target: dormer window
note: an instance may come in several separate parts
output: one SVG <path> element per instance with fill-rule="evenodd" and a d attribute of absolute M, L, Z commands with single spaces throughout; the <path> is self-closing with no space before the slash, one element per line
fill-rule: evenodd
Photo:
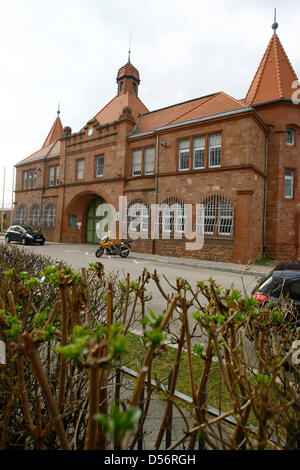
<path fill-rule="evenodd" d="M 137 88 L 136 82 L 133 82 L 132 86 L 133 90 L 133 93 L 136 94 Z"/>
<path fill-rule="evenodd" d="M 287 128 L 286 131 L 286 144 L 291 146 L 295 145 L 295 130 L 291 128 Z"/>
<path fill-rule="evenodd" d="M 124 89 L 124 81 L 121 81 L 120 84 L 120 91 L 121 93 Z"/>

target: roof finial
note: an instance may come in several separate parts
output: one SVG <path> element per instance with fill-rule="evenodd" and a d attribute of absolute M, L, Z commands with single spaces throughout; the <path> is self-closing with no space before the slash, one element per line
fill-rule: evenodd
<path fill-rule="evenodd" d="M 274 22 L 272 26 L 272 28 L 274 31 L 273 35 L 274 34 L 277 34 L 276 29 L 277 31 L 278 25 L 278 24 L 276 20 L 276 7 L 274 10 Z"/>
<path fill-rule="evenodd" d="M 58 103 L 58 107 L 57 114 L 59 118 L 60 110 L 60 103 Z"/>
<path fill-rule="evenodd" d="M 131 48 L 131 42 L 132 34 L 132 30 L 130 30 L 130 34 L 129 45 L 128 58 L 128 62 L 130 62 Z"/>

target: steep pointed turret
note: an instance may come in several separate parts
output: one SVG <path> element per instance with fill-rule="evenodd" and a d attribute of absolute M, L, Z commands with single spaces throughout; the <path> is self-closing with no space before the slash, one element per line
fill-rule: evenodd
<path fill-rule="evenodd" d="M 293 82 L 298 80 L 297 76 L 281 43 L 276 31 L 279 25 L 275 22 L 272 26 L 274 32 L 269 43 L 252 82 L 245 99 L 246 102 L 251 105 L 285 98 L 290 99 L 294 90 L 292 87 Z"/>
<path fill-rule="evenodd" d="M 61 137 L 63 133 L 63 128 L 62 123 L 59 116 L 60 112 L 58 109 L 57 113 L 57 117 L 54 122 L 46 139 L 42 147 L 43 148 L 53 143 Z"/>

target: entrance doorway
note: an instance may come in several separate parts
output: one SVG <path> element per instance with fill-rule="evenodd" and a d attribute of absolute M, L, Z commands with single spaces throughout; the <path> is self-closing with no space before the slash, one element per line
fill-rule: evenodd
<path fill-rule="evenodd" d="M 96 197 L 91 203 L 88 208 L 87 212 L 86 227 L 86 243 L 98 244 L 100 239 L 107 235 L 111 228 L 111 211 L 107 205 L 105 200 L 100 197 Z"/>

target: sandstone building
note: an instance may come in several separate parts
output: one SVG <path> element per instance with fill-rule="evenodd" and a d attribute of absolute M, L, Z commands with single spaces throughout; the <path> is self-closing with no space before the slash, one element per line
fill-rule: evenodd
<path fill-rule="evenodd" d="M 246 263 L 264 256 L 280 259 L 300 257 L 300 104 L 296 104 L 292 98 L 297 77 L 277 35 L 277 24 L 273 24 L 272 36 L 245 98 L 237 100 L 222 91 L 150 112 L 139 98 L 140 77 L 138 71 L 129 60 L 117 73 L 117 95 L 77 133 L 67 127 L 63 128 L 59 113 L 41 149 L 16 165 L 16 201 L 14 221 L 41 227 L 48 240 L 59 242 L 78 242 L 97 243 L 99 231 L 104 233 L 107 227 L 101 226 L 100 206 L 106 201 L 119 210 L 119 195 L 127 195 L 129 207 L 137 204 L 142 214 L 141 230 L 149 230 L 149 209 L 152 203 L 184 206 L 189 203 L 202 203 L 205 208 L 205 242 L 202 250 L 185 252 L 185 239 L 174 238 L 174 216 L 163 226 L 159 218 L 160 229 L 170 232 L 170 238 L 153 240 L 149 237 L 135 241 L 134 250 L 152 253 L 213 259 Z M 199 223 L 194 213 L 194 224 Z M 182 225 L 186 221 L 182 212 Z"/>

